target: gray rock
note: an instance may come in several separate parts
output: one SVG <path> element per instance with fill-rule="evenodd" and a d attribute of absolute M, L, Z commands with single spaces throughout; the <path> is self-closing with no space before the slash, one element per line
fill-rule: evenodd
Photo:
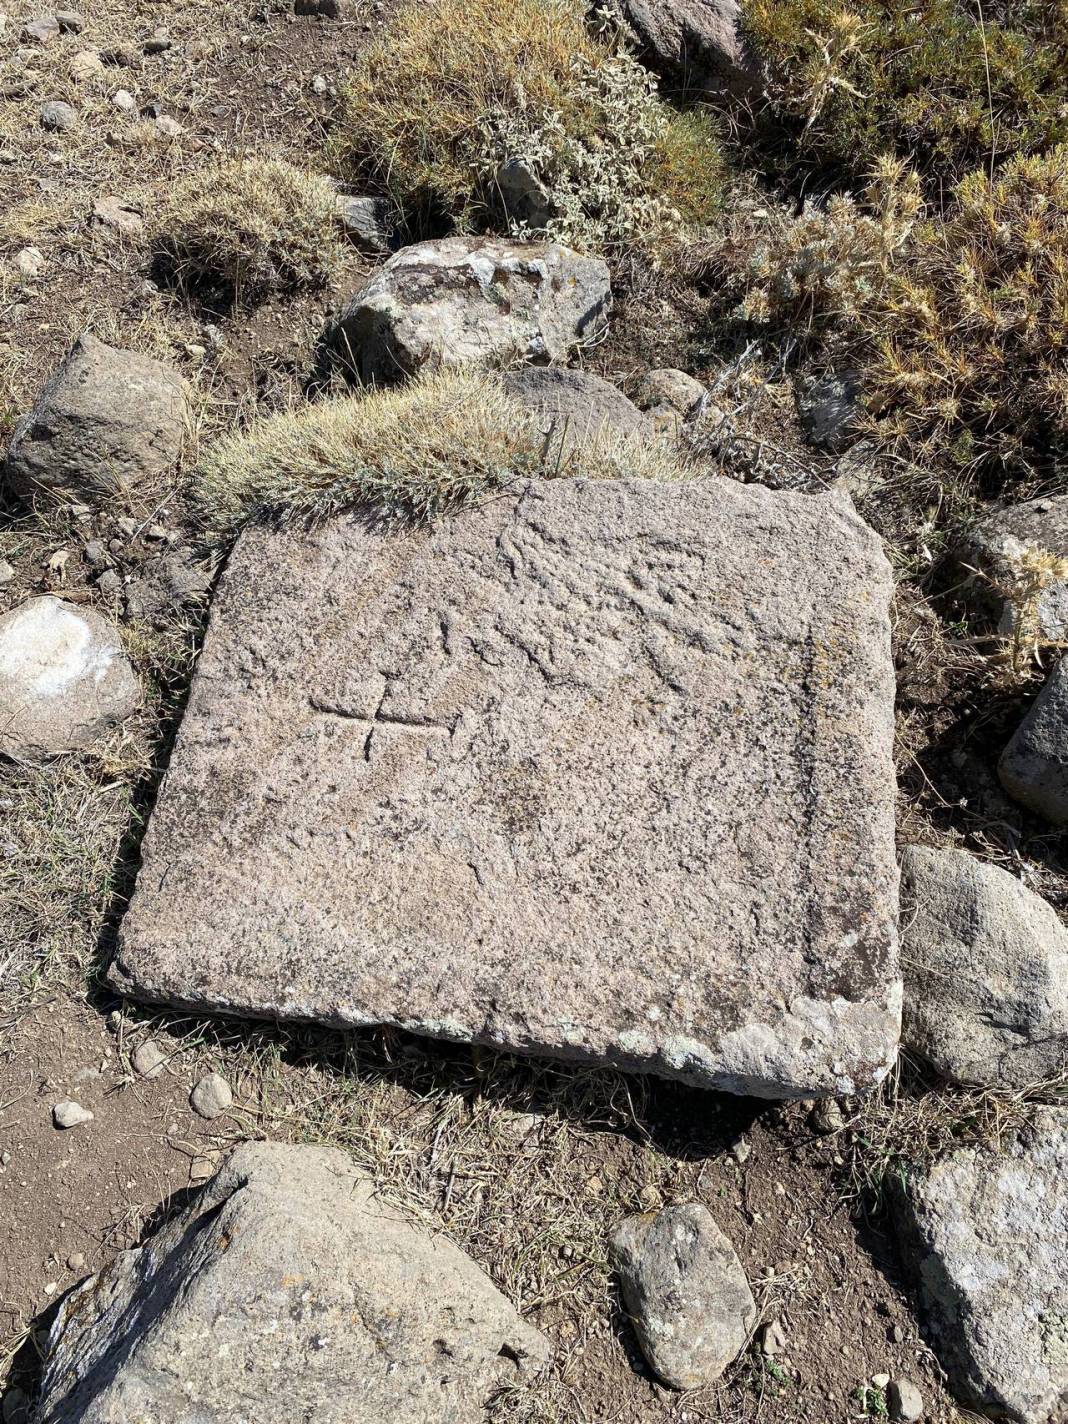
<path fill-rule="evenodd" d="M 144 217 L 140 209 L 132 203 L 113 195 L 106 195 L 94 200 L 92 211 L 92 217 L 95 223 L 114 229 L 125 236 L 136 237 L 142 234 L 145 226 Z"/>
<path fill-rule="evenodd" d="M 422 369 L 459 364 L 564 361 L 571 350 L 597 337 L 604 329 L 611 297 L 608 267 L 601 259 L 582 256 L 554 243 L 521 243 L 489 238 L 452 237 L 407 247 L 392 256 L 340 315 L 330 337 L 339 361 L 366 383 L 391 383 Z"/>
<path fill-rule="evenodd" d="M 17 424 L 3 469 L 3 479 L 12 492 L 28 501 L 42 494 L 63 499 L 129 498 L 175 466 L 180 452 L 185 420 L 184 384 L 177 370 L 139 353 L 113 349 L 88 333 L 77 342 L 67 360 L 42 391 L 33 410 Z"/>
<path fill-rule="evenodd" d="M 356 246 L 369 255 L 384 255 L 391 251 L 394 245 L 394 233 L 389 203 L 384 199 L 363 195 L 349 195 L 339 194 L 336 199 L 338 217 L 347 236 Z"/>
<path fill-rule="evenodd" d="M 1024 549 L 1029 547 L 1068 560 L 1068 499 L 1067 495 L 1040 498 L 1000 510 L 983 521 L 968 535 L 959 552 L 959 558 L 966 571 L 974 569 L 980 574 L 974 581 L 974 590 L 979 601 L 991 606 L 1002 634 L 1011 635 L 1015 623 L 1012 603 L 999 592 L 998 585 L 1012 584 L 1012 567 Z M 1056 643 L 1068 640 L 1068 581 L 1055 580 L 1038 597 L 1036 612 L 1036 630 L 1043 639 Z"/>
<path fill-rule="evenodd" d="M 1033 1125 L 1008 1142 L 1002 1154 L 977 1148 L 960 1149 L 926 1170 L 916 1170 L 895 1202 L 903 1236 L 903 1258 L 916 1271 L 921 1299 L 935 1334 L 936 1350 L 959 1398 L 984 1412 L 1003 1413 L 1022 1424 L 1046 1424 L 1068 1395 L 1068 1112 L 1043 1108 Z"/>
<path fill-rule="evenodd" d="M 145 1078 L 158 1078 L 164 1072 L 167 1061 L 167 1056 L 153 1039 L 146 1039 L 138 1044 L 131 1055 L 131 1063 L 136 1075 Z"/>
<path fill-rule="evenodd" d="M 704 88 L 713 91 L 746 91 L 759 80 L 759 63 L 746 44 L 742 23 L 742 11 L 738 0 L 622 0 L 621 9 L 624 18 L 635 32 L 647 57 L 655 67 L 672 77 L 684 80 L 687 88 Z"/>
<path fill-rule="evenodd" d="M 0 587 L 5 586 L 13 580 L 16 572 L 13 567 L 6 559 L 0 559 Z"/>
<path fill-rule="evenodd" d="M 300 16 L 318 16 L 333 19 L 342 17 L 344 6 L 344 0 L 295 0 L 294 13 Z"/>
<path fill-rule="evenodd" d="M 211 573 L 205 566 L 197 562 L 187 550 L 177 550 L 145 563 L 141 576 L 127 586 L 125 610 L 127 617 L 139 619 L 157 619 L 179 608 L 200 603 L 207 597 L 211 587 Z"/>
<path fill-rule="evenodd" d="M 80 33 L 84 27 L 84 17 L 80 12 L 70 11 L 57 11 L 55 17 L 61 31 L 65 33 Z"/>
<path fill-rule="evenodd" d="M 684 371 L 671 368 L 650 370 L 641 379 L 635 398 L 635 404 L 644 411 L 660 426 L 675 429 L 686 419 L 694 414 L 708 395 L 706 387 Z"/>
<path fill-rule="evenodd" d="M 74 1100 L 65 1099 L 56 1103 L 51 1111 L 54 1125 L 57 1129 L 66 1130 L 86 1124 L 94 1119 L 94 1114 Z"/>
<path fill-rule="evenodd" d="M 39 117 L 41 127 L 48 131 L 59 132 L 68 131 L 76 125 L 78 118 L 78 111 L 66 101 L 46 101 L 40 108 Z"/>
<path fill-rule="evenodd" d="M 65 1297 L 49 1334 L 36 1424 L 98 1424 L 149 1419 L 165 1424 L 286 1424 L 313 1419 L 319 1424 L 455 1424 L 483 1418 L 483 1406 L 501 1386 L 546 1362 L 549 1348 L 540 1333 L 524 1323 L 478 1267 L 444 1236 L 410 1223 L 338 1149 L 246 1142 L 187 1207 L 138 1249 L 125 1251 Z"/>
<path fill-rule="evenodd" d="M 883 1078 L 899 1041 L 892 744 L 894 687 L 887 609 L 892 579 L 878 540 L 843 502 L 713 479 L 677 484 L 560 480 L 522 486 L 428 529 L 386 532 L 349 515 L 311 531 L 252 529 L 241 538 L 213 601 L 211 622 L 179 738 L 142 850 L 142 867 L 111 978 L 125 992 L 162 1003 L 336 1024 L 392 1023 L 428 1035 L 571 1059 L 615 1063 L 765 1097 L 847 1094 Z"/>
<path fill-rule="evenodd" d="M 496 173 L 497 193 L 505 217 L 535 230 L 544 230 L 555 215 L 555 208 L 548 190 L 538 177 L 531 163 L 523 157 L 513 157 L 503 161 Z"/>
<path fill-rule="evenodd" d="M 760 1333 L 760 1350 L 763 1355 L 770 1358 L 783 1354 L 786 1350 L 787 1342 L 785 1333 L 780 1319 L 773 1319 L 764 1325 Z"/>
<path fill-rule="evenodd" d="M 902 857 L 902 956 L 905 987 L 903 1037 L 906 1044 L 929 1061 L 942 1074 L 963 1084 L 1021 1087 L 1053 1077 L 1068 1064 L 1068 932 L 1050 905 L 1002 868 L 980 861 L 964 851 L 908 847 Z"/>
<path fill-rule="evenodd" d="M 1055 824 L 1068 824 L 1068 656 L 1058 663 L 1003 752 L 999 762 L 998 773 L 1005 790 L 1017 801 Z"/>
<path fill-rule="evenodd" d="M 47 264 L 44 255 L 37 246 L 27 246 L 18 252 L 15 259 L 15 266 L 20 276 L 28 281 L 32 281 L 39 277 Z"/>
<path fill-rule="evenodd" d="M 27 44 L 46 44 L 59 37 L 61 29 L 58 19 L 54 14 L 33 19 L 24 25 L 21 32 L 21 37 Z"/>
<path fill-rule="evenodd" d="M 121 112 L 133 115 L 138 112 L 137 100 L 132 92 L 124 88 L 119 88 L 111 96 L 111 104 Z"/>
<path fill-rule="evenodd" d="M 815 379 L 798 380 L 795 386 L 795 398 L 799 418 L 806 437 L 815 446 L 834 454 L 842 453 L 857 437 L 857 421 L 861 412 L 861 383 L 853 373 L 831 373 Z"/>
<path fill-rule="evenodd" d="M 886 1390 L 890 1417 L 901 1424 L 913 1424 L 922 1418 L 924 1410 L 922 1394 L 917 1385 L 908 1378 L 903 1377 L 890 1380 Z"/>
<path fill-rule="evenodd" d="M 163 53 L 171 49 L 173 44 L 168 28 L 160 25 L 145 42 L 143 47 L 146 55 L 155 55 Z"/>
<path fill-rule="evenodd" d="M 505 388 L 511 396 L 538 416 L 545 439 L 565 456 L 578 446 L 600 436 L 650 438 L 654 432 L 648 420 L 624 394 L 608 382 L 587 372 L 556 367 L 521 367 L 506 372 L 503 377 Z"/>
<path fill-rule="evenodd" d="M 693 1202 L 627 1218 L 614 1232 L 610 1244 L 625 1304 L 647 1362 L 664 1382 L 677 1389 L 692 1389 L 716 1380 L 745 1347 L 757 1313 L 746 1275 L 729 1240 L 703 1205 Z"/>
<path fill-rule="evenodd" d="M 218 1073 L 213 1072 L 202 1077 L 195 1085 L 190 1095 L 190 1103 L 196 1113 L 207 1120 L 213 1120 L 227 1111 L 232 1104 L 233 1096 L 229 1083 Z"/>
<path fill-rule="evenodd" d="M 140 705 L 140 688 L 135 674 L 110 623 L 91 609 L 75 607 L 51 595 L 27 600 L 0 618 L 0 753 L 16 761 L 34 764 L 65 752 L 89 749 Z"/>

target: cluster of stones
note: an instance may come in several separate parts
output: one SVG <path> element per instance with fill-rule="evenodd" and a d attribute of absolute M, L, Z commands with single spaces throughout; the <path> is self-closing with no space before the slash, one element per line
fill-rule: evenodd
<path fill-rule="evenodd" d="M 902 867 L 905 982 L 899 968 L 889 564 L 847 499 L 704 478 L 675 485 L 567 480 L 527 483 L 431 528 L 385 530 L 349 513 L 312 530 L 251 528 L 239 539 L 215 595 L 205 645 L 109 978 L 122 993 L 157 1004 L 344 1026 L 391 1024 L 429 1036 L 656 1073 L 766 1099 L 835 1098 L 875 1087 L 905 1041 L 950 1080 L 1017 1087 L 1061 1070 L 1068 1036 L 1068 934 L 1050 907 L 1006 872 L 960 852 L 909 848 Z M 243 1146 L 184 1213 L 67 1297 L 51 1330 L 38 1421 L 184 1417 L 194 1393 L 205 1418 L 449 1419 L 472 1416 L 503 1378 L 546 1362 L 549 1347 L 454 1246 L 406 1222 L 338 1152 L 263 1144 Z M 539 413 L 547 439 L 577 443 L 604 429 L 666 440 L 707 398 L 682 372 L 651 373 L 636 405 L 604 382 L 559 364 L 602 331 L 611 299 L 606 265 L 555 245 L 452 238 L 397 251 L 339 316 L 329 335 L 336 361 L 371 386 L 451 362 L 516 363 L 506 382 L 515 402 Z M 1067 1128 L 1053 1109 L 1000 1153 L 959 1152 L 904 1185 L 897 1206 L 944 1359 L 967 1400 L 1043 1424 L 1068 1388 Z M 179 458 L 185 392 L 173 370 L 85 337 L 15 432 L 3 476 L 24 499 L 130 499 Z M 625 1303 L 652 1369 L 679 1390 L 715 1380 L 752 1338 L 758 1313 L 739 1258 L 705 1207 L 691 1202 L 622 1222 L 611 1243 Z M 115 632 L 100 615 L 49 598 L 26 601 L 0 621 L 0 751 L 26 761 L 92 746 L 137 706 L 138 685 Z M 1068 663 L 1061 664 L 1005 752 L 1000 773 L 1011 794 L 1053 820 L 1068 821 Z M 918 1417 L 914 1385 L 894 1382 L 898 1418 Z M 271 1388 L 267 1356 L 287 1359 L 285 1392 Z M 1060 618 L 1064 591 L 1051 591 L 1041 617 Z"/>

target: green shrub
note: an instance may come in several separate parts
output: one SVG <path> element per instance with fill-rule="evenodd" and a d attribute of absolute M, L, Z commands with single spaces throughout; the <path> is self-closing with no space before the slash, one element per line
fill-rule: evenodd
<path fill-rule="evenodd" d="M 182 286 L 219 291 L 240 304 L 252 303 L 273 292 L 287 292 L 324 285 L 340 261 L 342 252 L 335 209 L 335 190 L 329 181 L 283 161 L 253 159 L 217 163 L 193 171 L 161 192 L 150 227 L 149 242 L 156 264 Z"/>
<path fill-rule="evenodd" d="M 385 188 L 418 228 L 449 219 L 464 228 L 491 225 L 497 218 L 496 173 L 504 160 L 523 157 L 552 195 L 556 213 L 548 229 L 552 236 L 579 246 L 655 245 L 686 217 L 701 221 L 712 211 L 721 186 L 721 162 L 710 122 L 677 115 L 656 96 L 655 82 L 626 51 L 619 35 L 608 27 L 600 37 L 590 32 L 581 0 L 437 0 L 432 6 L 410 3 L 401 7 L 359 59 L 345 87 L 333 147 L 337 164 L 352 177 L 368 178 Z"/>
<path fill-rule="evenodd" d="M 752 42 L 766 64 L 772 101 L 793 123 L 802 146 L 819 158 L 855 171 L 888 149 L 910 160 L 934 179 L 960 177 L 967 169 L 1020 153 L 1033 153 L 1068 137 L 1068 0 L 1028 0 L 983 12 L 978 0 L 851 0 L 846 9 L 836 0 L 750 0 L 745 17 Z"/>
<path fill-rule="evenodd" d="M 690 473 L 683 459 L 666 442 L 598 436 L 561 451 L 559 442 L 545 441 L 539 420 L 510 399 L 496 377 L 486 372 L 447 368 L 399 387 L 317 403 L 292 414 L 282 414 L 257 422 L 248 433 L 227 437 L 208 452 L 197 473 L 195 489 L 206 523 L 215 538 L 226 539 L 252 518 L 323 517 L 348 507 L 366 507 L 389 517 L 427 519 L 470 502 L 516 478 L 555 477 L 681 479 Z"/>

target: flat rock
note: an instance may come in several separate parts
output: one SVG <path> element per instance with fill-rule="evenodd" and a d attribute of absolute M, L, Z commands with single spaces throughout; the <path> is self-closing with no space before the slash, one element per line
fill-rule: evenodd
<path fill-rule="evenodd" d="M 587 372 L 556 367 L 520 367 L 504 373 L 503 381 L 508 394 L 538 416 L 544 438 L 565 454 L 591 439 L 635 437 L 649 439 L 654 433 L 652 424 L 628 397 L 604 379 Z"/>
<path fill-rule="evenodd" d="M 331 344 L 341 364 L 369 385 L 395 382 L 420 370 L 456 364 L 565 361 L 569 352 L 602 333 L 610 303 L 610 280 L 606 262 L 549 242 L 523 243 L 490 238 L 452 237 L 405 247 L 387 261 L 341 313 L 331 332 Z"/>
<path fill-rule="evenodd" d="M 11 491 L 22 499 L 126 497 L 174 467 L 180 453 L 185 417 L 184 384 L 177 370 L 140 353 L 112 348 L 88 333 L 78 340 L 66 362 L 44 387 L 33 409 L 16 425 L 1 477 Z"/>
<path fill-rule="evenodd" d="M 845 502 L 711 479 L 680 484 L 563 480 L 528 484 L 426 530 L 384 533 L 352 515 L 310 532 L 251 530 L 241 538 L 219 587 L 177 747 L 144 843 L 142 869 L 111 974 L 120 991 L 158 1003 L 343 1025 L 386 1023 L 441 1038 L 659 1072 L 708 1086 L 771 1097 L 847 1094 L 879 1082 L 896 1055 L 899 1032 L 892 747 L 894 680 L 889 650 L 890 573 L 877 539 Z"/>
<path fill-rule="evenodd" d="M 975 527 L 964 541 L 959 556 L 966 569 L 975 569 L 980 575 L 973 585 L 980 601 L 993 607 L 1000 631 L 1007 635 L 1013 632 L 1014 612 L 1011 602 L 999 592 L 999 586 L 1012 582 L 1013 568 L 1025 548 L 1042 551 L 1058 559 L 1068 559 L 1068 498 L 1068 494 L 1032 500 L 998 510 Z M 1044 639 L 1054 643 L 1068 641 L 1068 582 L 1054 579 L 1039 595 L 1035 612 L 1035 631 Z"/>
<path fill-rule="evenodd" d="M 758 1312 L 743 1268 L 730 1242 L 704 1205 L 690 1202 L 627 1218 L 614 1232 L 610 1243 L 625 1305 L 648 1363 L 661 1379 L 676 1389 L 692 1389 L 716 1380 L 745 1347 Z"/>
<path fill-rule="evenodd" d="M 902 857 L 902 955 L 905 986 L 903 1040 L 944 1075 L 961 1083 L 1021 1088 L 1056 1076 L 1068 1063 L 1068 932 L 1051 906 L 1004 869 L 978 860 L 964 851 L 908 847 Z"/>
<path fill-rule="evenodd" d="M 1068 657 L 1063 657 L 1049 677 L 1003 752 L 998 765 L 998 775 L 1006 791 L 1021 804 L 1056 824 L 1068 824 Z"/>
<path fill-rule="evenodd" d="M 1028 1424 L 1047 1424 L 1068 1396 L 1068 1112 L 1047 1108 L 999 1154 L 978 1148 L 960 1149 L 924 1171 L 914 1171 L 895 1204 L 905 1246 L 902 1258 L 913 1263 L 923 1304 L 936 1335 L 937 1352 L 959 1398 L 976 1408 Z"/>
<path fill-rule="evenodd" d="M 37 763 L 66 752 L 89 749 L 141 704 L 139 682 L 111 624 L 94 610 L 74 606 L 50 595 L 27 600 L 0 618 L 0 754 L 20 762 Z"/>
<path fill-rule="evenodd" d="M 320 1424 L 474 1424 L 495 1389 L 547 1360 L 549 1348 L 540 1333 L 524 1323 L 478 1267 L 448 1240 L 408 1221 L 339 1150 L 318 1147 L 246 1142 L 190 1204 L 140 1248 L 123 1252 L 65 1297 L 49 1336 L 35 1424 L 110 1424 L 152 1419 L 157 1424 L 286 1424 L 313 1419 Z"/>

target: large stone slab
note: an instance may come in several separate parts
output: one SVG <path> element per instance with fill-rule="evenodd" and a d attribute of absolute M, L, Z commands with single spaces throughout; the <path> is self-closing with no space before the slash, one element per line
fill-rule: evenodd
<path fill-rule="evenodd" d="M 337 1149 L 250 1142 L 239 1147 L 204 1190 L 141 1247 L 124 1252 L 65 1297 L 49 1336 L 36 1424 L 298 1424 L 471 1424 L 485 1417 L 484 1405 L 500 1387 L 546 1364 L 550 1347 L 537 1330 L 525 1323 L 472 1260 L 445 1238 L 412 1223 Z"/>
<path fill-rule="evenodd" d="M 888 567 L 875 537 L 845 502 L 713 480 L 679 483 L 551 481 L 501 496 L 429 530 L 383 534 L 348 516 L 312 532 L 251 530 L 240 541 L 221 584 L 178 744 L 144 843 L 142 867 L 111 977 L 122 991 L 154 1002 L 342 1025 L 388 1023 L 438 1037 L 659 1072 L 712 1086 L 773 1097 L 849 1093 L 877 1082 L 893 1059 L 899 1035 Z"/>

